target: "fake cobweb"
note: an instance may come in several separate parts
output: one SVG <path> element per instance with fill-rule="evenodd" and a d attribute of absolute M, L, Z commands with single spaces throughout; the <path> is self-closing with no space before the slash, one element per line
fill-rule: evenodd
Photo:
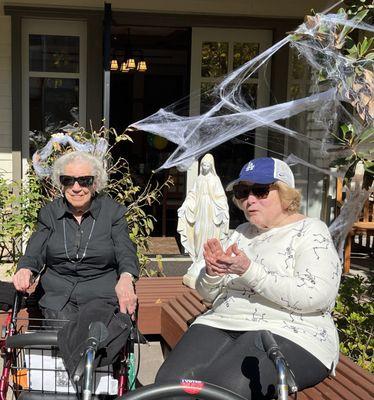
<path fill-rule="evenodd" d="M 372 140 L 359 140 L 348 147 L 335 139 L 338 126 L 344 123 L 349 124 L 360 139 L 364 136 L 371 138 L 368 128 L 373 130 L 374 108 L 374 89 L 373 59 L 358 61 L 342 54 L 340 50 L 344 44 L 346 31 L 352 29 L 374 33 L 374 26 L 360 22 L 359 18 L 347 19 L 345 14 L 319 14 L 309 18 L 291 34 L 222 79 L 213 89 L 200 95 L 210 99 L 211 108 L 201 115 L 185 116 L 194 95 L 169 106 L 142 120 L 131 125 L 129 129 L 149 132 L 162 137 L 176 144 L 176 149 L 159 169 L 177 168 L 183 171 L 189 168 L 193 162 L 210 150 L 230 140 L 243 141 L 243 145 L 249 143 L 243 137 L 271 135 L 271 142 L 256 140 L 250 144 L 261 148 L 261 143 L 265 143 L 265 149 L 292 165 L 297 165 L 328 177 L 343 177 L 350 166 L 348 162 L 344 167 L 330 169 L 336 160 L 360 153 L 361 158 L 372 160 L 374 151 Z M 244 90 L 251 78 L 264 72 L 273 55 L 285 46 L 290 46 L 310 66 L 312 79 L 308 96 L 261 108 L 252 108 L 253 98 Z M 51 169 L 47 161 L 55 144 L 67 145 L 76 150 L 90 152 L 105 160 L 108 143 L 103 137 L 96 143 L 75 141 L 70 134 L 78 128 L 66 125 L 59 133 L 53 135 L 45 147 L 33 154 L 33 166 L 38 176 L 43 177 L 50 175 Z M 340 256 L 343 252 L 344 241 L 353 223 L 358 217 L 371 191 L 361 189 L 360 175 L 356 174 L 356 181 L 347 193 L 347 197 L 339 215 L 329 227 Z M 295 128 L 292 119 L 295 115 L 306 123 L 300 128 Z M 287 153 L 274 150 L 281 148 L 286 140 L 290 143 Z M 323 76 L 323 84 L 318 84 L 317 76 Z M 355 73 L 358 67 L 361 74 Z"/>
<path fill-rule="evenodd" d="M 282 158 L 291 165 L 298 164 L 317 172 L 335 177 L 343 177 L 350 165 L 332 170 L 330 167 L 336 159 L 349 157 L 353 152 L 360 153 L 361 157 L 369 160 L 373 159 L 373 142 L 362 140 L 355 146 L 348 148 L 336 140 L 336 132 L 342 123 L 350 124 L 358 135 L 373 126 L 374 112 L 374 103 L 373 60 L 358 61 L 342 54 L 341 49 L 345 39 L 344 33 L 351 28 L 374 33 L 374 26 L 360 22 L 359 18 L 347 19 L 346 14 L 318 14 L 309 18 L 292 33 L 222 79 L 214 88 L 203 95 L 208 96 L 212 105 L 208 111 L 200 115 L 190 116 L 183 115 L 192 96 L 160 110 L 154 114 L 131 125 L 129 129 L 148 132 L 163 137 L 177 145 L 175 150 L 159 169 L 167 169 L 175 166 L 180 170 L 186 170 L 205 153 L 223 143 L 233 139 L 238 140 L 240 135 L 261 135 L 264 129 L 273 132 L 272 141 L 291 140 L 304 150 L 303 154 L 283 153 L 276 153 L 277 157 Z M 272 56 L 285 46 L 291 46 L 308 64 L 314 77 L 323 75 L 323 85 L 316 83 L 311 86 L 308 96 L 282 103 L 254 109 L 243 90 L 250 78 L 263 72 Z M 355 189 L 351 190 L 338 218 L 330 225 L 330 230 L 338 251 L 342 256 L 344 241 L 353 223 L 358 217 L 364 203 L 369 195 L 369 191 L 361 190 L 360 184 L 356 182 Z M 281 124 L 294 116 L 308 114 L 310 133 L 292 128 L 292 124 Z M 358 63 L 362 72 L 358 77 L 355 73 Z"/>

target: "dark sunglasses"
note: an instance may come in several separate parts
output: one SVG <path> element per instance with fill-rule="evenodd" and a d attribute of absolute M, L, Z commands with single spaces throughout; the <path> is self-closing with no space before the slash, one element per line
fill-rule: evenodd
<path fill-rule="evenodd" d="M 242 184 L 238 184 L 233 187 L 233 193 L 235 198 L 239 200 L 242 200 L 246 198 L 251 194 L 257 198 L 260 199 L 264 199 L 268 197 L 269 193 L 272 188 L 272 185 L 263 185 L 259 186 L 257 185 L 251 186 Z"/>
<path fill-rule="evenodd" d="M 94 180 L 94 176 L 86 176 L 76 177 L 65 175 L 61 175 L 59 178 L 61 184 L 66 187 L 72 186 L 77 182 L 82 187 L 88 187 L 93 185 Z"/>

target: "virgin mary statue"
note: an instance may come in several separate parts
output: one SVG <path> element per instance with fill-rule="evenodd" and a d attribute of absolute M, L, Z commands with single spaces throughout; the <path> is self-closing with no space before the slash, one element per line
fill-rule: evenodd
<path fill-rule="evenodd" d="M 180 235 L 182 245 L 190 256 L 193 262 L 184 278 L 184 283 L 191 287 L 194 287 L 194 283 L 203 265 L 203 245 L 208 239 L 215 238 L 219 239 L 224 247 L 228 237 L 229 229 L 229 210 L 226 195 L 215 169 L 214 160 L 212 154 L 207 154 L 201 159 L 199 175 L 193 187 L 188 193 L 184 202 L 178 211 L 178 223 L 177 230 Z"/>

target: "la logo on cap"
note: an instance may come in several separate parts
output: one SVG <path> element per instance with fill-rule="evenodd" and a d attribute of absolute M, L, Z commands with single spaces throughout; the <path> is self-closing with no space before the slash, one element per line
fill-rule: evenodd
<path fill-rule="evenodd" d="M 255 165 L 251 162 L 249 162 L 247 166 L 246 171 L 252 171 L 254 169 Z"/>

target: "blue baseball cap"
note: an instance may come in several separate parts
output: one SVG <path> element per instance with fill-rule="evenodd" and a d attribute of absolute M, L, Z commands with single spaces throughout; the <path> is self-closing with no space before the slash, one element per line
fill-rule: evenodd
<path fill-rule="evenodd" d="M 242 168 L 238 178 L 227 185 L 226 191 L 231 191 L 236 184 L 242 181 L 251 183 L 252 184 L 270 184 L 279 181 L 283 182 L 291 188 L 295 188 L 294 176 L 289 166 L 284 161 L 274 158 L 265 157 L 261 158 L 257 158 L 250 161 L 246 164 Z"/>

